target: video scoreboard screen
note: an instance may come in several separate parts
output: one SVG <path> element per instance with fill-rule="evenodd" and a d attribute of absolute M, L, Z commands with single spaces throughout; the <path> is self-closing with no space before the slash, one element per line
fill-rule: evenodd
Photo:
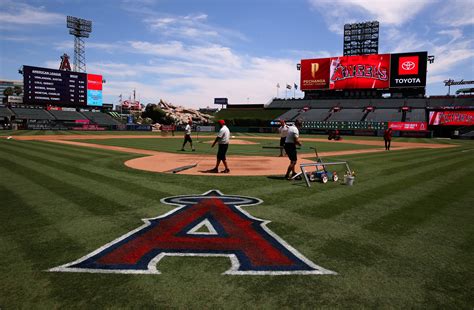
<path fill-rule="evenodd" d="M 301 60 L 301 74 L 300 86 L 301 91 L 314 90 L 381 89 L 426 87 L 427 59 L 427 52 L 413 52 L 411 53 L 387 54 L 378 54 L 351 56 L 345 56 L 315 59 L 305 59 Z"/>
<path fill-rule="evenodd" d="M 89 74 L 81 72 L 75 72 L 28 66 L 23 66 L 24 84 L 24 103 L 28 104 L 45 105 L 70 106 L 102 106 L 102 75 Z"/>

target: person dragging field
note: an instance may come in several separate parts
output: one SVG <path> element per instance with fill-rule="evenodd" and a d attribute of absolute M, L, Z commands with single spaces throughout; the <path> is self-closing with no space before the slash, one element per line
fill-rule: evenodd
<path fill-rule="evenodd" d="M 278 129 L 280 136 L 280 157 L 284 156 L 284 147 L 286 138 L 288 131 L 288 124 L 287 126 L 284 120 L 280 120 L 280 126 Z"/>
<path fill-rule="evenodd" d="M 287 155 L 290 161 L 285 177 L 287 180 L 291 180 L 292 176 L 296 175 L 295 167 L 297 162 L 297 154 L 296 145 L 301 146 L 299 139 L 299 129 L 302 123 L 301 120 L 296 120 L 294 125 L 288 127 L 288 132 L 285 141 L 284 147 Z"/>
<path fill-rule="evenodd" d="M 231 171 L 228 167 L 226 159 L 226 155 L 228 148 L 230 136 L 230 131 L 226 125 L 224 120 L 219 120 L 218 122 L 220 129 L 211 147 L 214 147 L 217 142 L 218 144 L 218 148 L 216 166 L 212 169 L 207 172 L 214 173 L 218 173 L 218 169 L 221 162 L 221 160 L 225 168 L 221 173 L 228 173 Z"/>
<path fill-rule="evenodd" d="M 390 150 L 391 143 L 392 137 L 392 128 L 388 128 L 388 129 L 384 131 L 384 136 L 385 150 Z"/>
<path fill-rule="evenodd" d="M 187 142 L 189 142 L 191 147 L 192 151 L 195 151 L 194 147 L 193 147 L 191 135 L 192 127 L 192 120 L 189 120 L 187 126 L 186 124 L 185 131 L 184 140 L 181 151 L 185 151 L 185 149 L 184 149 Z"/>

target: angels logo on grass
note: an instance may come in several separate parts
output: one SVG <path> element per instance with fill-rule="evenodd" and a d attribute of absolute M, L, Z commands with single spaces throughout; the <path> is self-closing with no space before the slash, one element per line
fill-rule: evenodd
<path fill-rule="evenodd" d="M 50 271 L 71 272 L 116 273 L 161 274 L 157 267 L 160 260 L 166 256 L 218 256 L 230 258 L 231 268 L 223 274 L 248 275 L 323 274 L 336 274 L 336 273 L 316 265 L 280 238 L 266 226 L 270 222 L 254 218 L 240 207 L 261 204 L 261 199 L 241 196 L 225 195 L 215 189 L 200 195 L 176 196 L 162 199 L 161 203 L 179 206 L 177 208 L 159 217 L 144 220 L 144 225 L 124 235 L 76 261 L 50 269 Z"/>

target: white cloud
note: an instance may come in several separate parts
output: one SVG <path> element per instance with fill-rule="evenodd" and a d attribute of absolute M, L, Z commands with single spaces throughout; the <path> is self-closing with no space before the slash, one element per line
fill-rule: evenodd
<path fill-rule="evenodd" d="M 437 14 L 435 19 L 438 24 L 454 27 L 459 27 L 473 25 L 474 23 L 474 1 L 470 0 L 450 0 L 442 3 L 442 8 L 438 10 Z"/>
<path fill-rule="evenodd" d="M 201 107 L 212 105 L 214 97 L 228 97 L 231 103 L 246 103 L 248 98 L 249 103 L 268 103 L 276 94 L 276 83 L 281 85 L 299 83 L 299 73 L 295 66 L 300 58 L 288 59 L 253 57 L 237 53 L 229 47 L 213 44 L 201 46 L 197 45 L 188 45 L 182 42 L 175 41 L 166 43 L 156 43 L 144 41 L 122 42 L 130 47 L 122 49 L 127 52 L 142 54 L 137 63 L 125 63 L 108 61 L 100 62 L 87 62 L 87 68 L 89 72 L 103 75 L 107 82 L 104 86 L 104 93 L 107 101 L 115 103 L 121 93 L 125 95 L 136 89 L 143 103 L 156 102 L 162 99 L 184 106 Z M 56 68 L 60 61 L 52 61 L 45 63 L 49 67 Z M 280 90 L 280 95 L 284 97 L 285 91 L 284 85 Z M 71 42 L 63 42 L 63 47 L 68 46 Z M 293 96 L 293 91 L 289 91 L 287 96 Z M 297 93 L 298 97 L 302 95 L 301 91 Z"/>
<path fill-rule="evenodd" d="M 215 44 L 203 46 L 194 45 L 186 46 L 181 42 L 175 41 L 167 43 L 153 43 L 145 41 L 131 41 L 129 42 L 133 52 L 150 55 L 175 58 L 204 63 L 219 64 L 223 66 L 237 67 L 241 67 L 241 61 L 238 56 L 234 55 L 230 48 Z"/>
<path fill-rule="evenodd" d="M 206 43 L 216 42 L 220 43 L 225 42 L 230 42 L 236 39 L 243 41 L 248 41 L 247 37 L 238 31 L 228 29 L 221 26 L 213 26 L 208 23 L 208 15 L 204 13 L 199 13 L 184 15 L 164 15 L 161 13 L 154 12 L 153 10 L 148 10 L 145 12 L 134 12 L 148 16 L 148 17 L 143 20 L 151 31 L 158 31 L 161 36 L 177 39 L 183 39 L 198 42 L 208 42 Z"/>
<path fill-rule="evenodd" d="M 342 0 L 337 1 L 331 0 L 308 0 L 311 7 L 319 11 L 322 16 L 324 17 L 330 31 L 340 34 L 343 33 L 343 24 L 357 22 L 363 20 L 377 20 L 386 25 L 399 26 L 414 18 L 419 12 L 434 0 Z"/>
<path fill-rule="evenodd" d="M 326 50 L 315 51 L 309 50 L 288 50 L 288 54 L 289 53 L 295 57 L 301 59 L 323 58 L 334 57 L 332 56 L 337 55 L 341 52 L 335 51 L 331 52 Z"/>
<path fill-rule="evenodd" d="M 44 40 L 41 38 L 36 37 L 38 36 L 2 36 L 1 35 L 0 40 L 4 41 L 19 42 L 33 43 L 37 44 L 42 42 Z"/>
<path fill-rule="evenodd" d="M 145 23 L 147 23 L 150 29 L 159 31 L 161 35 L 176 38 L 184 38 L 196 41 L 202 40 L 201 41 L 219 37 L 218 31 L 209 26 L 205 23 L 208 15 L 200 13 L 201 14 L 194 14 L 183 16 L 177 16 L 155 17 L 145 19 Z"/>
<path fill-rule="evenodd" d="M 122 0 L 122 3 L 125 4 L 131 4 L 136 6 L 137 5 L 143 6 L 144 5 L 152 5 L 157 3 L 157 0 Z"/>
<path fill-rule="evenodd" d="M 296 60 L 288 59 L 248 58 L 242 68 L 226 68 L 225 74 L 216 74 L 205 67 L 201 67 L 193 63 L 186 63 L 178 62 L 159 65 L 129 64 L 106 64 L 92 63 L 87 65 L 90 70 L 104 75 L 107 83 L 104 87 L 104 94 L 110 98 L 115 98 L 122 93 L 126 94 L 136 89 L 143 103 L 156 102 L 162 99 L 181 105 L 193 107 L 203 107 L 211 105 L 214 97 L 228 97 L 231 103 L 247 103 L 247 97 L 250 103 L 268 103 L 276 94 L 276 84 L 284 85 L 287 83 L 291 85 L 295 82 L 299 84 L 298 72 L 295 67 Z M 284 97 L 284 88 L 280 88 L 280 95 Z M 292 96 L 294 92 L 288 92 L 288 96 Z M 297 96 L 302 94 L 298 91 Z"/>
<path fill-rule="evenodd" d="M 377 0 L 378 1 L 370 0 L 346 0 L 342 2 L 350 6 L 359 7 L 368 13 L 368 15 L 384 24 L 399 25 L 403 24 L 416 16 L 424 7 L 433 2 L 432 0 Z"/>
<path fill-rule="evenodd" d="M 454 44 L 450 44 L 435 46 L 432 51 L 436 58 L 434 63 L 428 66 L 428 69 L 431 74 L 438 74 L 452 72 L 456 72 L 455 67 L 465 63 L 466 67 L 471 69 L 467 72 L 474 72 L 474 50 L 470 46 L 472 45 L 472 41 L 469 42 L 461 42 Z"/>
<path fill-rule="evenodd" d="M 35 7 L 27 4 L 15 2 L 7 1 L 2 1 L 0 4 L 2 6 L 2 10 L 0 13 L 0 28 L 6 28 L 10 26 L 33 25 L 45 25 L 56 24 L 61 22 L 65 23 L 65 16 L 61 14 L 46 11 L 44 7 Z"/>
<path fill-rule="evenodd" d="M 86 49 L 92 48 L 93 49 L 97 49 L 111 53 L 118 50 L 118 45 L 119 47 L 122 43 L 121 42 L 113 43 L 104 43 L 90 42 L 88 41 L 85 43 Z M 72 52 L 74 48 L 74 42 L 72 38 L 70 40 L 54 43 L 54 47 L 56 50 L 63 51 L 67 52 L 68 50 Z"/>
<path fill-rule="evenodd" d="M 438 34 L 442 35 L 446 35 L 452 38 L 452 41 L 455 41 L 461 38 L 463 38 L 463 32 L 459 29 L 450 29 L 448 30 L 443 30 L 438 32 Z"/>
<path fill-rule="evenodd" d="M 385 35 L 380 37 L 379 45 L 386 48 L 384 50 L 380 50 L 381 53 L 397 53 L 419 51 L 424 51 L 429 49 L 432 45 L 430 41 L 427 41 L 421 38 L 415 33 L 407 33 L 406 29 L 402 30 L 396 28 L 390 28 L 386 30 Z"/>

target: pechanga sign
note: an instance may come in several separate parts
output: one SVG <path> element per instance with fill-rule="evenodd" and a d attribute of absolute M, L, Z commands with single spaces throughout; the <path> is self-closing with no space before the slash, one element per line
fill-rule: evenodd
<path fill-rule="evenodd" d="M 301 90 L 329 89 L 329 76 L 330 58 L 324 58 L 322 59 L 311 59 L 301 60 Z"/>

